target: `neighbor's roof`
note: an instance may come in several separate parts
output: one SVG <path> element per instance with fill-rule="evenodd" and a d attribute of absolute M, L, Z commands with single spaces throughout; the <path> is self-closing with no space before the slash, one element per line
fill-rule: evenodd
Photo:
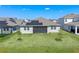
<path fill-rule="evenodd" d="M 23 20 L 15 18 L 4 17 L 0 17 L 0 27 L 1 25 L 4 26 L 13 26 L 25 24 L 27 23 Z"/>
<path fill-rule="evenodd" d="M 6 26 L 15 26 L 18 25 L 13 22 L 9 20 L 4 21 L 6 20 L 0 20 L 0 25 L 1 27 Z"/>
<path fill-rule="evenodd" d="M 10 26 L 16 26 L 17 24 L 9 20 L 6 21 L 7 24 L 5 25 Z"/>
<path fill-rule="evenodd" d="M 79 14 L 75 14 L 71 13 L 73 14 L 69 14 L 63 17 L 64 18 L 70 18 L 68 19 L 73 18 L 77 18 L 78 17 L 79 19 Z"/>
<path fill-rule="evenodd" d="M 38 26 L 36 25 L 43 26 L 51 26 L 52 25 L 59 26 L 58 22 L 55 22 L 51 20 L 49 20 L 45 18 L 39 17 L 40 18 L 35 18 L 37 19 L 30 21 L 32 22 L 30 22 L 25 25 L 29 25 Z"/>
<path fill-rule="evenodd" d="M 0 21 L 0 27 L 6 26 L 7 22 L 6 24 L 6 21 Z"/>
<path fill-rule="evenodd" d="M 17 25 L 14 20 L 15 18 L 4 17 L 0 17 L 0 26 L 16 26 Z"/>
<path fill-rule="evenodd" d="M 17 25 L 22 25 L 27 23 L 23 20 L 18 19 L 20 20 L 15 20 L 15 21 Z"/>
<path fill-rule="evenodd" d="M 73 26 L 79 26 L 79 22 L 70 22 L 64 25 Z"/>

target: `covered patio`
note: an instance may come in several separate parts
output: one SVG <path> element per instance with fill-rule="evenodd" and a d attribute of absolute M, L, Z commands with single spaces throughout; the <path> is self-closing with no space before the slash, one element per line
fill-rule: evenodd
<path fill-rule="evenodd" d="M 71 32 L 75 33 L 75 34 L 79 35 L 79 22 L 71 22 L 64 25 L 68 26 L 68 30 Z"/>
<path fill-rule="evenodd" d="M 72 32 L 79 35 L 79 26 L 74 26 L 74 30 L 71 25 L 71 32 Z"/>

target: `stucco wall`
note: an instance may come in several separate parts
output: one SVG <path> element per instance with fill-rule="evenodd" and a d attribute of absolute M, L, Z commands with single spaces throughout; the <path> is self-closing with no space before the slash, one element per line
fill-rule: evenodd
<path fill-rule="evenodd" d="M 20 31 L 22 34 L 26 34 L 33 33 L 33 27 L 29 27 L 29 30 L 25 30 L 24 31 L 24 27 L 20 27 Z M 27 29 L 27 27 L 25 28 Z"/>
<path fill-rule="evenodd" d="M 52 30 L 50 26 L 48 27 L 47 28 L 47 33 L 58 32 L 59 32 L 60 28 L 61 27 L 56 27 L 55 31 L 53 28 Z"/>
<path fill-rule="evenodd" d="M 65 19 L 61 18 L 59 19 L 58 20 L 58 21 L 61 26 L 62 29 L 64 25 L 64 20 Z"/>
<path fill-rule="evenodd" d="M 25 30 L 24 31 L 24 27 L 20 27 L 20 32 L 23 34 L 29 34 L 33 33 L 33 27 L 29 27 L 29 30 Z M 59 32 L 60 28 L 61 27 L 56 27 L 56 30 L 51 30 L 51 29 L 50 25 L 48 28 L 47 26 L 47 33 L 58 32 Z M 25 28 L 27 29 L 27 27 Z"/>

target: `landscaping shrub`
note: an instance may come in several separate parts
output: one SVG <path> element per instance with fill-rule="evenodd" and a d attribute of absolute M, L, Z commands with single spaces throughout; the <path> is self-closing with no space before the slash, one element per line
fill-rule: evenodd
<path fill-rule="evenodd" d="M 18 38 L 17 40 L 22 41 L 22 38 Z"/>
<path fill-rule="evenodd" d="M 5 34 L 0 34 L 0 38 L 3 37 L 8 36 Z"/>
<path fill-rule="evenodd" d="M 57 41 L 62 41 L 62 33 L 58 33 L 58 34 L 57 38 L 54 39 Z"/>
<path fill-rule="evenodd" d="M 62 41 L 62 39 L 60 38 L 55 38 L 56 41 Z"/>

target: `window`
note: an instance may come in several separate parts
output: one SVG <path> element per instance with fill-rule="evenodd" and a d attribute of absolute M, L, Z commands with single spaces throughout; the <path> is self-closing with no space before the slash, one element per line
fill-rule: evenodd
<path fill-rule="evenodd" d="M 24 30 L 26 30 L 26 27 L 24 27 Z"/>
<path fill-rule="evenodd" d="M 65 19 L 65 22 L 67 22 L 67 19 Z"/>
<path fill-rule="evenodd" d="M 73 26 L 69 27 L 71 26 L 68 26 L 68 29 L 72 29 L 71 28 L 73 29 Z"/>
<path fill-rule="evenodd" d="M 6 28 L 7 32 L 9 29 L 10 28 Z"/>
<path fill-rule="evenodd" d="M 53 30 L 56 30 L 56 26 L 51 26 L 52 31 Z"/>
<path fill-rule="evenodd" d="M 29 30 L 29 27 L 27 27 L 27 30 Z"/>
<path fill-rule="evenodd" d="M 24 27 L 24 30 L 29 30 L 29 27 Z"/>
<path fill-rule="evenodd" d="M 53 26 L 51 26 L 51 29 L 53 29 Z"/>
<path fill-rule="evenodd" d="M 13 29 L 15 32 L 16 28 L 16 27 L 14 27 Z"/>
<path fill-rule="evenodd" d="M 4 28 L 4 31 L 6 31 L 6 28 Z"/>
<path fill-rule="evenodd" d="M 54 26 L 54 30 L 56 30 L 56 26 Z"/>
<path fill-rule="evenodd" d="M 6 27 L 5 29 L 4 27 L 4 31 L 8 31 L 10 29 Z"/>

